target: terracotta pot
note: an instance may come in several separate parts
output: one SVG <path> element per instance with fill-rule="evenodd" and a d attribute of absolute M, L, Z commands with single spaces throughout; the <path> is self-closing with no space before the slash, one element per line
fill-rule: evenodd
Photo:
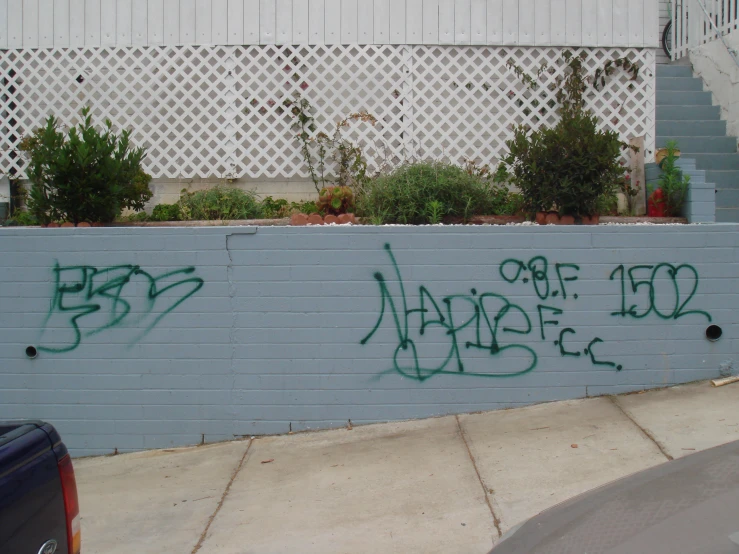
<path fill-rule="evenodd" d="M 536 223 L 540 225 L 544 225 L 546 222 L 546 218 L 548 214 L 549 213 L 541 211 L 536 213 Z"/>
<path fill-rule="evenodd" d="M 93 227 L 104 227 L 105 225 L 103 223 L 99 222 L 95 222 L 90 225 Z"/>
<path fill-rule="evenodd" d="M 52 222 L 47 225 L 48 228 L 57 228 L 61 226 L 56 222 Z"/>
<path fill-rule="evenodd" d="M 559 220 L 560 220 L 559 216 L 560 215 L 555 212 L 550 212 L 546 215 L 545 220 L 545 224 L 559 224 Z"/>
<path fill-rule="evenodd" d="M 341 224 L 345 224 L 349 223 L 354 224 L 356 223 L 356 218 L 354 214 L 352 213 L 348 213 L 346 214 L 342 214 L 338 216 L 339 223 Z"/>
<path fill-rule="evenodd" d="M 581 219 L 581 224 L 584 225 L 598 225 L 599 223 L 600 216 L 598 215 L 594 215 L 592 216 L 582 216 Z"/>
<path fill-rule="evenodd" d="M 77 224 L 77 227 L 83 227 L 87 228 L 91 227 L 91 224 L 87 222 L 81 222 Z"/>
<path fill-rule="evenodd" d="M 322 217 L 318 214 L 311 214 L 308 218 L 308 219 L 307 223 L 311 225 L 323 225 L 324 222 Z"/>
<path fill-rule="evenodd" d="M 296 226 L 305 226 L 308 222 L 308 216 L 302 213 L 298 213 L 291 216 L 291 225 Z"/>
<path fill-rule="evenodd" d="M 560 216 L 559 220 L 559 224 L 562 225 L 573 225 L 575 224 L 575 220 L 574 216 L 570 215 L 563 215 L 565 216 Z"/>
<path fill-rule="evenodd" d="M 73 227 L 75 226 L 74 223 L 70 222 L 65 222 L 61 224 L 60 227 Z"/>
<path fill-rule="evenodd" d="M 324 217 L 324 223 L 327 224 L 337 224 L 339 223 L 339 219 L 336 215 L 329 214 Z"/>

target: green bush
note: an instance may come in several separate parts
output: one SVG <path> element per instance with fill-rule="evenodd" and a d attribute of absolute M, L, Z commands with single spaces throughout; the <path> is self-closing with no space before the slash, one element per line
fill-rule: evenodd
<path fill-rule="evenodd" d="M 374 224 L 394 223 L 407 224 L 422 224 L 437 223 L 447 217 L 456 217 L 466 221 L 474 215 L 501 215 L 515 208 L 515 197 L 504 188 L 493 184 L 488 180 L 452 164 L 427 162 L 403 165 L 391 173 L 374 179 L 361 189 L 357 197 L 357 214 L 368 219 Z"/>
<path fill-rule="evenodd" d="M 175 221 L 182 221 L 182 212 L 179 204 L 160 204 L 154 207 L 150 220 L 158 222 Z"/>
<path fill-rule="evenodd" d="M 31 213 L 27 211 L 19 209 L 13 211 L 12 216 L 5 221 L 3 225 L 10 226 L 35 226 L 39 225 L 38 219 Z"/>
<path fill-rule="evenodd" d="M 503 160 L 500 170 L 501 177 L 521 190 L 525 209 L 530 212 L 557 210 L 561 215 L 584 216 L 596 215 L 602 198 L 613 196 L 624 177 L 625 169 L 620 163 L 622 150 L 629 146 L 621 141 L 616 132 L 598 130 L 596 118 L 587 112 L 565 113 L 556 126 L 532 131 L 522 128 L 516 129 L 513 139 L 507 143 L 510 152 Z"/>
<path fill-rule="evenodd" d="M 284 218 L 289 216 L 290 207 L 288 201 L 284 199 L 275 199 L 270 196 L 268 196 L 261 201 L 261 209 L 263 218 L 274 219 Z"/>
<path fill-rule="evenodd" d="M 32 183 L 29 204 L 30 211 L 42 224 L 52 221 L 89 222 L 112 222 L 125 208 L 140 211 L 152 195 L 149 185 L 151 177 L 142 170 L 141 164 L 146 154 L 144 148 L 131 148 L 128 131 L 124 131 L 118 136 L 112 130 L 112 124 L 106 120 L 104 129 L 100 131 L 92 125 L 89 107 L 82 110 L 83 121 L 78 126 L 70 128 L 67 135 L 60 130 L 57 120 L 52 116 L 47 119 L 46 127 L 35 131 L 32 135 L 24 138 L 20 147 L 30 158 L 28 176 Z"/>
<path fill-rule="evenodd" d="M 521 190 L 525 210 L 531 213 L 541 211 L 557 210 L 560 215 L 583 216 L 597 215 L 601 209 L 612 209 L 615 192 L 623 187 L 626 170 L 621 163 L 622 152 L 632 147 L 621 141 L 617 132 L 599 130 L 596 117 L 585 108 L 585 95 L 591 81 L 587 76 L 584 53 L 577 56 L 565 50 L 563 60 L 567 67 L 566 74 L 558 83 L 556 95 L 560 120 L 555 126 L 532 131 L 523 126 L 516 127 L 513 139 L 507 142 L 509 151 L 498 168 L 496 178 L 514 184 Z M 605 80 L 617 67 L 629 72 L 634 80 L 638 77 L 639 67 L 626 58 L 607 61 L 603 67 L 597 70 L 591 83 L 597 88 L 605 85 Z M 524 81 L 531 86 L 533 80 Z"/>
<path fill-rule="evenodd" d="M 217 186 L 209 189 L 192 192 L 183 191 L 182 195 L 178 203 L 181 211 L 181 219 L 186 220 L 232 220 L 253 219 L 262 217 L 262 207 L 258 200 L 255 192 L 221 186 Z"/>

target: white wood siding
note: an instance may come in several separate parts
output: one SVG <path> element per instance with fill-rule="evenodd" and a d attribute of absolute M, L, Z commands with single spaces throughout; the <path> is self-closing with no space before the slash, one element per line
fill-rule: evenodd
<path fill-rule="evenodd" d="M 52 0 L 0 0 L 0 48 L 208 44 L 446 44 L 657 47 L 659 31 L 653 28 L 659 22 L 660 30 L 666 20 L 666 0 Z"/>

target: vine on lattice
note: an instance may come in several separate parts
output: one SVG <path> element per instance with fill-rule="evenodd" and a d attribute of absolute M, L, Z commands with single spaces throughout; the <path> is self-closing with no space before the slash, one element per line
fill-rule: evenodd
<path fill-rule="evenodd" d="M 369 172 L 410 159 L 431 158 L 461 163 L 467 158 L 493 164 L 501 155 L 515 125 L 553 124 L 555 95 L 550 86 L 562 73 L 561 48 L 531 47 L 360 45 L 324 45 L 302 46 L 265 45 L 261 46 L 200 46 L 8 50 L 0 51 L 0 172 L 25 176 L 25 161 L 17 153 L 17 143 L 53 113 L 66 126 L 74 125 L 80 108 L 90 104 L 95 118 L 109 118 L 116 129 L 130 129 L 133 144 L 148 148 L 146 171 L 156 178 L 186 178 L 228 175 L 234 178 L 311 178 L 285 102 L 299 92 L 315 110 L 315 133 L 334 134 L 336 123 L 351 113 L 367 112 L 376 118 L 376 125 L 352 125 L 343 135 L 364 152 Z M 591 73 L 600 67 L 610 79 L 587 95 L 586 102 L 603 123 L 625 138 L 644 135 L 647 151 L 652 149 L 654 141 L 654 52 L 649 49 L 624 48 L 618 49 L 570 49 L 585 56 L 583 63 Z M 531 92 L 505 63 L 509 58 L 529 74 L 546 65 L 547 70 L 539 74 L 540 89 Z M 637 82 L 614 72 L 618 58 L 642 67 Z"/>

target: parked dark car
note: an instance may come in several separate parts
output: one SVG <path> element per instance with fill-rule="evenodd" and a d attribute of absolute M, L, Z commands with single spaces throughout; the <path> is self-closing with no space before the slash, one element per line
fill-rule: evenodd
<path fill-rule="evenodd" d="M 739 441 L 737 441 L 650 469 L 625 478 L 555 506 L 506 533 L 490 554 L 638 554 L 737 554 L 739 550 Z"/>
<path fill-rule="evenodd" d="M 0 554 L 79 554 L 81 537 L 79 509 L 75 476 L 70 456 L 58 433 L 51 424 L 38 421 L 0 422 Z"/>

